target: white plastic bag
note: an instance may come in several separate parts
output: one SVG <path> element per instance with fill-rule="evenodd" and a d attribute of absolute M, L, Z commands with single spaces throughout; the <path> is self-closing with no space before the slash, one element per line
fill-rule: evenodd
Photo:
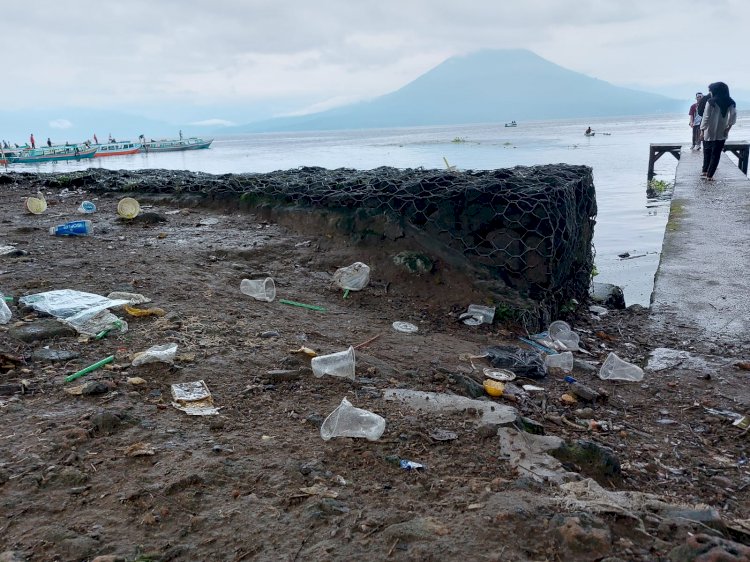
<path fill-rule="evenodd" d="M 11 310 L 10 310 L 5 301 L 2 293 L 0 293 L 0 324 L 7 324 L 10 320 L 12 316 Z"/>
<path fill-rule="evenodd" d="M 174 343 L 168 344 L 153 346 L 144 352 L 136 353 L 131 365 L 135 367 L 146 364 L 157 362 L 164 362 L 173 365 L 178 345 Z"/>
<path fill-rule="evenodd" d="M 337 269 L 333 276 L 333 280 L 336 285 L 345 290 L 359 291 L 366 287 L 369 282 L 370 270 L 369 266 L 361 262 L 356 262 L 349 266 Z"/>

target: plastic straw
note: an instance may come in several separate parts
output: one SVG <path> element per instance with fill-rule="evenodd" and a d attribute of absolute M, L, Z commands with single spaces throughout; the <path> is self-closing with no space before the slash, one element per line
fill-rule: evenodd
<path fill-rule="evenodd" d="M 14 298 L 15 297 L 9 296 L 4 296 L 3 298 L 5 302 L 13 302 Z"/>
<path fill-rule="evenodd" d="M 327 310 L 323 307 L 317 306 L 284 299 L 279 299 L 279 303 L 285 304 L 289 305 L 308 309 L 317 311 L 321 311 L 323 312 Z"/>
<path fill-rule="evenodd" d="M 112 355 L 95 363 L 65 378 L 65 382 L 70 382 L 93 371 L 98 369 L 109 363 L 113 362 L 116 356 Z"/>

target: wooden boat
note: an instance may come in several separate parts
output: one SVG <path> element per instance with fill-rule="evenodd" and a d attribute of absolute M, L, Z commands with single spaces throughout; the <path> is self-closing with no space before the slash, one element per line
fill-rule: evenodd
<path fill-rule="evenodd" d="M 95 145 L 98 149 L 95 155 L 96 158 L 103 157 L 135 154 L 141 150 L 142 144 L 129 141 L 120 141 L 118 142 L 113 142 Z"/>
<path fill-rule="evenodd" d="M 214 139 L 205 139 L 193 137 L 184 139 L 166 139 L 155 141 L 144 142 L 141 150 L 144 152 L 156 152 L 179 151 L 202 149 L 208 148 Z"/>
<path fill-rule="evenodd" d="M 38 163 L 43 162 L 93 158 L 97 150 L 96 146 L 89 147 L 83 144 L 79 145 L 67 145 L 47 147 L 41 147 L 33 149 L 23 149 L 8 157 L 8 162 L 12 164 L 19 163 Z"/>
<path fill-rule="evenodd" d="M 509 123 L 505 123 L 505 127 L 516 127 L 517 125 L 518 124 L 514 120 Z"/>

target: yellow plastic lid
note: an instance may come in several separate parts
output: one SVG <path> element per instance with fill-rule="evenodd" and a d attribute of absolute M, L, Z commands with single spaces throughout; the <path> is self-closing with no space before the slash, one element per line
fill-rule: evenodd
<path fill-rule="evenodd" d="M 485 379 L 483 386 L 485 390 L 490 396 L 497 397 L 502 396 L 503 392 L 504 394 L 505 387 L 504 383 L 490 379 Z"/>
<path fill-rule="evenodd" d="M 138 201 L 132 198 L 127 197 L 120 200 L 117 207 L 117 211 L 120 216 L 127 219 L 131 219 L 136 217 L 140 211 L 140 207 Z"/>
<path fill-rule="evenodd" d="M 28 197 L 26 200 L 26 206 L 29 212 L 33 214 L 41 214 L 46 210 L 47 206 L 46 200 L 42 198 L 32 197 Z"/>

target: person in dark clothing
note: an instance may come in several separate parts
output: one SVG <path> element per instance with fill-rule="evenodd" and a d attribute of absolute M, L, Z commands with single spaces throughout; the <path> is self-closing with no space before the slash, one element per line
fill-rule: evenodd
<path fill-rule="evenodd" d="M 711 96 L 706 104 L 701 124 L 701 136 L 704 146 L 704 158 L 702 170 L 702 175 L 707 181 L 712 181 L 723 151 L 724 146 L 731 128 L 736 122 L 736 102 L 730 97 L 728 86 L 722 82 L 716 82 L 709 85 Z"/>

